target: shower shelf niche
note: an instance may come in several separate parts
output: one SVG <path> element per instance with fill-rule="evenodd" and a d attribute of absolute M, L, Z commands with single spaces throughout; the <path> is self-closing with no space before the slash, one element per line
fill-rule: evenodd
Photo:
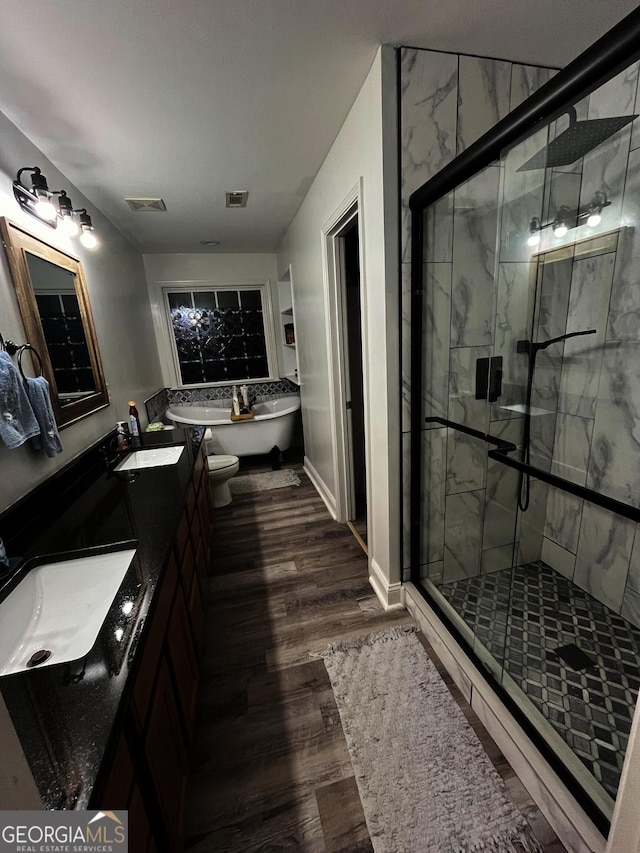
<path fill-rule="evenodd" d="M 296 345 L 295 326 L 295 314 L 291 273 L 290 266 L 284 276 L 278 280 L 278 297 L 280 309 L 280 346 L 279 350 L 281 369 L 281 375 L 298 385 L 300 384 L 298 358 Z"/>

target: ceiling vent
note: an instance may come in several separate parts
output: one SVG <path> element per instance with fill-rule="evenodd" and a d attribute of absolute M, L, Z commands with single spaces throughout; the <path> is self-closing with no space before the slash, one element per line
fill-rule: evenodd
<path fill-rule="evenodd" d="M 137 212 L 162 212 L 166 211 L 166 206 L 164 202 L 161 198 L 125 198 L 126 203 L 127 203 L 132 211 Z"/>
<path fill-rule="evenodd" d="M 247 206 L 248 191 L 229 191 L 225 193 L 226 197 L 226 208 L 243 208 Z"/>

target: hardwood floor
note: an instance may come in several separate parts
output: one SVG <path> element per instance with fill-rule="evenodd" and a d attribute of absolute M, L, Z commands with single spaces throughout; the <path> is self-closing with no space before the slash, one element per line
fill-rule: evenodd
<path fill-rule="evenodd" d="M 347 526 L 333 521 L 299 464 L 295 466 L 302 485 L 236 496 L 230 506 L 215 511 L 213 555 L 206 604 L 206 645 L 187 805 L 186 848 L 194 853 L 266 851 L 327 851 L 331 853 L 364 853 L 372 849 L 341 723 L 324 663 L 309 656 L 331 642 L 413 622 L 406 610 L 385 614 L 367 580 L 367 558 Z M 469 707 L 464 710 L 516 801 L 523 809 L 548 853 L 564 850 Z M 445 680 L 454 695 L 457 691 L 446 674 Z M 464 709 L 465 703 L 459 694 L 455 697 Z"/>

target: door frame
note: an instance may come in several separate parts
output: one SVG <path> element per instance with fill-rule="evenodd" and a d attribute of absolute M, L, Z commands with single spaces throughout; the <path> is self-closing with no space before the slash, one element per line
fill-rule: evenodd
<path fill-rule="evenodd" d="M 353 460 L 350 417 L 346 406 L 349 386 L 346 303 L 343 281 L 343 259 L 340 238 L 357 217 L 359 249 L 361 334 L 362 347 L 365 444 L 365 456 L 367 499 L 367 512 L 370 505 L 369 404 L 367 314 L 364 257 L 363 208 L 363 187 L 361 178 L 322 227 L 322 248 L 324 299 L 327 321 L 327 344 L 329 379 L 329 393 L 335 487 L 336 520 L 346 522 L 355 516 Z"/>

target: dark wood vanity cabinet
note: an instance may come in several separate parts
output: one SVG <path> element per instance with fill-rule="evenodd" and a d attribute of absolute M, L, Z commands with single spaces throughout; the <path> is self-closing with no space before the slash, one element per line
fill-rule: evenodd
<path fill-rule="evenodd" d="M 92 806 L 108 809 L 128 807 L 132 851 L 182 851 L 183 821 L 190 745 L 193 732 L 204 628 L 204 600 L 211 539 L 211 506 L 204 444 L 196 462 L 181 518 L 143 635 L 131 696 L 120 731 L 116 733 L 116 746 L 114 756 L 103 777 L 106 781 L 92 799 Z"/>
<path fill-rule="evenodd" d="M 132 750 L 128 742 L 126 735 L 123 731 L 120 735 L 112 763 L 110 776 L 102 796 L 104 802 L 111 803 L 110 809 L 127 809 L 129 820 L 129 850 L 144 853 L 154 853 L 157 849 L 151 828 L 150 820 L 138 780 Z"/>

